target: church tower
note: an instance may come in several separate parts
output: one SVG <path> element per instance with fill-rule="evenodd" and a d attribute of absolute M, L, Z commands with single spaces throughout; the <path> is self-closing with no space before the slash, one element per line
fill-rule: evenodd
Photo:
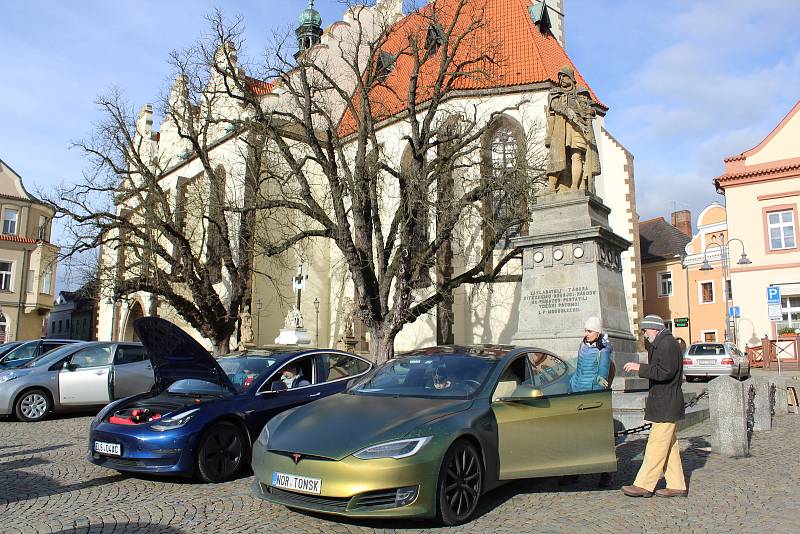
<path fill-rule="evenodd" d="M 298 51 L 295 55 L 296 58 L 306 50 L 319 43 L 323 32 L 322 27 L 322 19 L 320 13 L 314 9 L 314 0 L 309 0 L 307 8 L 300 14 L 299 21 L 300 24 L 296 31 Z"/>

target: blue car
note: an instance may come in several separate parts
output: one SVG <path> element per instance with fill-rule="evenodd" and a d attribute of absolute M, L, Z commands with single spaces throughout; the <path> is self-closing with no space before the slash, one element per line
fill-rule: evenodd
<path fill-rule="evenodd" d="M 205 482 L 221 482 L 232 478 L 249 462 L 252 443 L 269 419 L 286 410 L 345 390 L 349 382 L 372 370 L 371 362 L 349 353 L 328 349 L 288 350 L 284 352 L 255 351 L 224 356 L 216 360 L 194 339 L 172 323 L 156 317 L 144 317 L 134 322 L 134 327 L 152 362 L 155 384 L 151 392 L 126 398 L 107 405 L 91 423 L 88 460 L 94 464 L 119 471 L 194 476 Z"/>

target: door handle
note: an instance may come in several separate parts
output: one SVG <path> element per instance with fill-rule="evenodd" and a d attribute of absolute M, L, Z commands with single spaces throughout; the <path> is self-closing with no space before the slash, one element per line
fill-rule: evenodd
<path fill-rule="evenodd" d="M 311 394 L 310 393 L 309 398 L 316 397 L 320 395 L 322 393 L 320 392 L 316 392 L 318 393 Z"/>
<path fill-rule="evenodd" d="M 101 370 L 95 372 L 96 375 L 101 375 L 105 374 L 105 371 Z"/>
<path fill-rule="evenodd" d="M 152 370 L 152 366 L 151 365 L 147 365 L 149 366 L 146 366 L 147 371 L 148 370 Z"/>
<path fill-rule="evenodd" d="M 593 403 L 583 403 L 579 405 L 577 409 L 580 411 L 581 410 L 585 410 L 597 408 L 601 407 L 604 404 L 601 402 L 595 402 Z"/>

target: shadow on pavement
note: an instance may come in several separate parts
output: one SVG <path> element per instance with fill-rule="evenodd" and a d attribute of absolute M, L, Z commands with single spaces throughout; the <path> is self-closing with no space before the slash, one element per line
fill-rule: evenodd
<path fill-rule="evenodd" d="M 62 444 L 60 445 L 56 445 L 38 448 L 36 449 L 28 449 L 16 451 L 5 453 L 0 453 L 0 459 L 15 456 L 21 456 L 35 454 L 59 449 L 72 446 L 68 444 Z M 5 447 L 0 447 L 0 449 L 7 448 Z M 5 464 L 0 464 L 1 465 L 5 466 Z"/>
<path fill-rule="evenodd" d="M 177 528 L 160 524 L 137 522 L 118 522 L 120 523 L 86 526 L 77 527 L 58 531 L 54 531 L 54 534 L 80 534 L 112 532 L 115 534 L 136 533 L 182 534 L 186 532 Z"/>

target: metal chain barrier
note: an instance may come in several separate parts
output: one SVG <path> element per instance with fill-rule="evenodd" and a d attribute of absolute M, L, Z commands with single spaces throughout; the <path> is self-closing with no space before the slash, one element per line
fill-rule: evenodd
<path fill-rule="evenodd" d="M 774 416 L 775 414 L 775 403 L 776 387 L 774 383 L 769 383 L 769 402 L 771 415 Z"/>
<path fill-rule="evenodd" d="M 746 418 L 746 428 L 749 437 L 753 433 L 755 424 L 755 388 L 753 384 L 750 384 L 748 390 L 748 400 Z"/>
<path fill-rule="evenodd" d="M 648 431 L 652 428 L 652 423 L 646 423 L 644 424 L 633 428 L 615 432 L 615 437 L 626 436 L 643 432 Z M 684 409 L 690 408 L 698 404 L 700 400 L 708 396 L 708 390 L 706 389 L 692 399 L 684 404 Z"/>

